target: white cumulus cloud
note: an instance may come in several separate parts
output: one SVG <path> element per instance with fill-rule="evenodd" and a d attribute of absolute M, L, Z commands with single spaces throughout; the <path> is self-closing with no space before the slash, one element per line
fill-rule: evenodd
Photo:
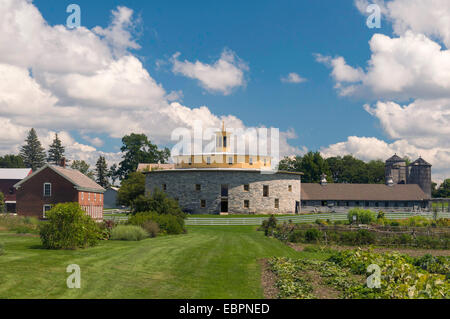
<path fill-rule="evenodd" d="M 234 88 L 240 87 L 245 85 L 245 72 L 249 70 L 247 64 L 240 59 L 233 51 L 225 49 L 218 60 L 212 64 L 208 64 L 197 61 L 193 63 L 187 60 L 183 61 L 178 60 L 180 53 L 176 53 L 172 58 L 173 66 L 172 70 L 176 74 L 180 74 L 193 79 L 197 79 L 202 87 L 208 91 L 220 93 L 227 95 L 231 93 Z"/>

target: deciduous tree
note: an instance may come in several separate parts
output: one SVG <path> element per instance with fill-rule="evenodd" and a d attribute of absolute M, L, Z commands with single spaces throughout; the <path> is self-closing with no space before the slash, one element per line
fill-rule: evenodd
<path fill-rule="evenodd" d="M 139 172 L 134 172 L 129 174 L 128 178 L 122 181 L 122 183 L 117 195 L 117 204 L 126 206 L 131 207 L 134 200 L 139 196 L 145 194 L 145 175 Z"/>
<path fill-rule="evenodd" d="M 5 155 L 2 157 L 0 157 L 0 168 L 24 168 L 26 167 L 22 157 L 19 155 L 7 154 L 9 155 Z"/>
<path fill-rule="evenodd" d="M 95 180 L 94 172 L 91 170 L 90 169 L 90 165 L 83 160 L 74 160 L 71 165 L 71 168 L 74 169 L 78 170 L 85 175 L 94 180 Z"/>
<path fill-rule="evenodd" d="M 136 171 L 139 163 L 166 163 L 170 155 L 170 150 L 166 148 L 162 150 L 158 149 L 157 145 L 151 143 L 145 134 L 137 134 L 133 133 L 123 137 L 122 140 L 123 145 L 120 150 L 124 153 L 123 158 L 119 165 L 119 173 L 122 179 L 126 178 L 131 173 Z"/>

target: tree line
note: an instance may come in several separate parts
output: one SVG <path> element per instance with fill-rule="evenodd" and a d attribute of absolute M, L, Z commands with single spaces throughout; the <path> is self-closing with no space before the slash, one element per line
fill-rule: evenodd
<path fill-rule="evenodd" d="M 49 163 L 49 164 L 60 165 L 63 157 L 68 165 L 71 162 L 70 167 L 79 171 L 94 180 L 100 185 L 105 188 L 116 185 L 116 181 L 126 179 L 131 173 L 136 171 L 139 163 L 166 163 L 170 156 L 170 151 L 167 147 L 161 150 L 154 144 L 150 141 L 146 135 L 133 133 L 122 138 L 123 146 L 120 148 L 123 154 L 122 159 L 119 165 L 114 164 L 109 167 L 104 156 L 99 156 L 94 169 L 91 169 L 89 164 L 85 160 L 76 159 L 70 160 L 66 158 L 65 149 L 57 133 L 46 153 L 41 143 L 34 128 L 28 132 L 24 145 L 20 148 L 20 154 L 7 154 L 0 158 L 0 168 L 30 168 L 35 171 Z"/>
<path fill-rule="evenodd" d="M 323 158 L 320 152 L 310 152 L 302 156 L 298 156 L 291 158 L 285 158 L 279 162 L 279 170 L 303 172 L 302 182 L 307 183 L 316 183 L 320 182 L 322 174 L 325 174 L 328 182 L 333 183 L 361 183 L 380 184 L 385 182 L 385 165 L 383 161 L 379 160 L 373 160 L 367 163 L 354 157 L 351 155 Z"/>

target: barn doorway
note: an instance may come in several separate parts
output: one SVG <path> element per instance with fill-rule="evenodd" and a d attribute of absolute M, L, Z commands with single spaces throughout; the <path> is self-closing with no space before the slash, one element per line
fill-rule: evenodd
<path fill-rule="evenodd" d="M 228 200 L 226 199 L 222 199 L 221 202 L 221 213 L 228 213 Z"/>
<path fill-rule="evenodd" d="M 221 213 L 228 213 L 228 185 L 226 184 L 222 184 L 221 187 Z"/>

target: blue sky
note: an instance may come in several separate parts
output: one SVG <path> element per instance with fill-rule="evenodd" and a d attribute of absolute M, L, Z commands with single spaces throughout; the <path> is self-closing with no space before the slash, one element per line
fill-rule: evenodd
<path fill-rule="evenodd" d="M 363 66 L 371 55 L 367 44 L 374 32 L 391 32 L 385 22 L 382 30 L 366 27 L 366 17 L 360 14 L 352 1 L 226 1 L 101 1 L 76 1 L 82 9 L 82 25 L 90 29 L 96 26 L 107 26 L 111 19 L 111 11 L 120 5 L 130 7 L 143 20 L 138 30 L 138 42 L 143 48 L 133 51 L 140 58 L 151 75 L 168 90 L 183 90 L 183 103 L 192 107 L 206 105 L 217 115 L 235 114 L 249 126 L 267 125 L 277 127 L 283 130 L 294 128 L 299 137 L 290 143 L 304 146 L 312 150 L 343 140 L 352 135 L 386 138 L 375 119 L 361 107 L 366 101 L 339 97 L 333 87 L 333 82 L 326 67 L 315 61 L 314 53 L 329 55 L 344 55 L 349 63 Z M 206 92 L 194 80 L 172 74 L 169 66 L 158 68 L 154 63 L 158 60 L 168 60 L 176 51 L 181 53 L 181 59 L 210 63 L 218 59 L 224 48 L 229 48 L 248 64 L 250 70 L 246 76 L 246 87 L 236 89 L 228 96 Z M 34 2 L 50 25 L 64 24 L 67 17 L 65 9 L 72 1 L 60 1 L 38 0 Z M 281 83 L 280 78 L 291 72 L 295 72 L 308 80 L 301 84 Z M 114 150 L 110 147 L 117 144 L 115 140 L 106 145 L 105 150 Z"/>

